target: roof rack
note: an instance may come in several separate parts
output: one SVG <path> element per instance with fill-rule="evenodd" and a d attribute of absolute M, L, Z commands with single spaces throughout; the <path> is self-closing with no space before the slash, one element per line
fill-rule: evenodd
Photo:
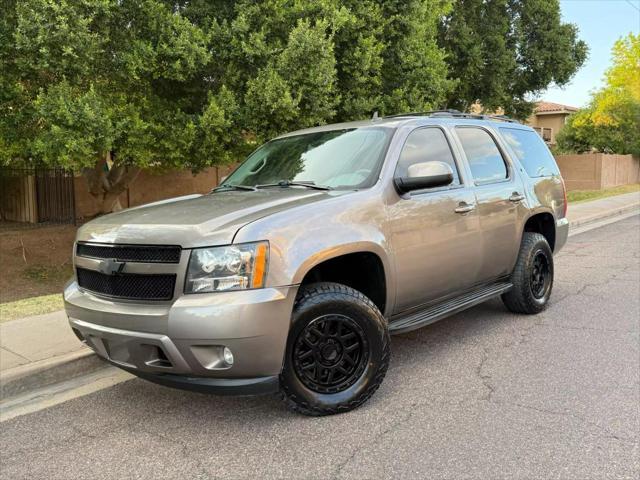
<path fill-rule="evenodd" d="M 509 123 L 519 123 L 521 122 L 503 115 L 491 115 L 467 113 L 452 109 L 445 110 L 437 110 L 422 112 L 412 112 L 390 115 L 385 116 L 384 118 L 414 117 L 418 116 L 429 117 L 467 118 L 470 119 L 503 121 Z"/>

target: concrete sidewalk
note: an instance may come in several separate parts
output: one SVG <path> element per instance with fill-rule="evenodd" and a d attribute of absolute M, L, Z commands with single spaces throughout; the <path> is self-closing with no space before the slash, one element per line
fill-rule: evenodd
<path fill-rule="evenodd" d="M 0 382 L 3 398 L 14 395 L 39 382 L 53 383 L 57 377 L 65 378 L 70 375 L 81 374 L 87 370 L 99 368 L 101 364 L 87 347 L 82 344 L 74 335 L 68 325 L 65 313 L 61 311 L 7 322 L 0 324 Z M 627 194 L 576 204 L 570 204 L 567 215 L 572 228 L 634 211 L 640 211 L 640 192 Z"/>
<path fill-rule="evenodd" d="M 6 322 L 0 324 L 0 369 L 3 371 L 54 357 L 89 349 L 84 347 L 72 333 L 68 326 L 67 320 L 64 310 Z"/>
<path fill-rule="evenodd" d="M 92 372 L 103 367 L 103 362 L 96 357 L 93 352 L 78 340 L 69 328 L 65 312 L 61 310 L 51 313 L 10 321 L 0 324 L 0 396 L 1 400 Z"/>
<path fill-rule="evenodd" d="M 640 192 L 635 192 L 624 194 L 591 201 L 587 201 L 573 204 L 569 204 L 567 215 L 570 222 L 570 226 L 575 228 L 586 224 L 635 210 L 640 209 Z"/>

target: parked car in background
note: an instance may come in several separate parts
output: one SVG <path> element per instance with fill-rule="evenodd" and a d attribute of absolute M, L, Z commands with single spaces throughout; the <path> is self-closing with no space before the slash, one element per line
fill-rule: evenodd
<path fill-rule="evenodd" d="M 64 291 L 66 309 L 73 332 L 102 358 L 145 379 L 175 387 L 226 394 L 280 393 L 289 407 L 306 415 L 324 415 L 348 411 L 364 403 L 382 383 L 390 360 L 390 334 L 411 331 L 499 295 L 509 310 L 526 314 L 542 312 L 551 296 L 554 272 L 553 255 L 565 244 L 568 233 L 564 184 L 552 155 L 534 129 L 506 119 L 446 111 L 401 115 L 307 129 L 283 135 L 261 146 L 211 193 L 177 198 L 126 210 L 95 219 L 79 228 L 74 255 L 75 276 Z"/>

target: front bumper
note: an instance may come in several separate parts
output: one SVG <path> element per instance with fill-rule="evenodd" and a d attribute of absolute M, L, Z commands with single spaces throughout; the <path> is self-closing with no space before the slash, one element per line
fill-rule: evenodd
<path fill-rule="evenodd" d="M 151 373 L 125 367 L 119 364 L 105 360 L 139 377 L 154 383 L 174 388 L 204 393 L 213 393 L 219 395 L 259 395 L 273 393 L 279 391 L 279 378 L 277 375 L 253 378 L 244 378 L 236 379 L 200 377 L 193 377 L 189 376 L 164 373 Z"/>
<path fill-rule="evenodd" d="M 221 393 L 247 394 L 264 393 L 277 389 L 277 377 L 282 369 L 291 315 L 297 287 L 288 287 L 189 295 L 184 295 L 169 303 L 152 303 L 116 302 L 83 291 L 72 281 L 64 291 L 65 306 L 70 325 L 76 335 L 105 360 L 141 377 L 159 383 L 180 388 Z M 224 362 L 222 352 L 224 347 L 230 348 L 235 359 L 231 367 Z"/>

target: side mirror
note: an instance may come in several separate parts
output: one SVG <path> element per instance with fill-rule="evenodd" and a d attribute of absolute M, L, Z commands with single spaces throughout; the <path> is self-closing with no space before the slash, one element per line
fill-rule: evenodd
<path fill-rule="evenodd" d="M 406 177 L 395 178 L 394 182 L 397 190 L 402 194 L 415 190 L 445 186 L 451 184 L 454 178 L 453 171 L 448 163 L 437 161 L 428 161 L 430 162 L 417 163 L 410 166 Z"/>

